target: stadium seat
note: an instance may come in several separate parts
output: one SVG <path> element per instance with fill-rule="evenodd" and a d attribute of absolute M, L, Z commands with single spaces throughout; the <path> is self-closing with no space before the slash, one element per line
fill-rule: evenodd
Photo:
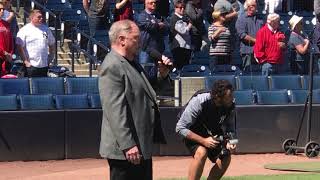
<path fill-rule="evenodd" d="M 231 65 L 225 64 L 227 65 L 215 65 L 213 69 L 212 70 L 212 74 L 225 74 L 240 75 L 242 74 L 240 68 L 235 65 Z"/>
<path fill-rule="evenodd" d="M 202 77 L 210 75 L 210 71 L 208 67 L 203 65 L 189 64 L 191 65 L 185 65 L 182 69 L 180 73 L 180 76 L 183 77 Z"/>
<path fill-rule="evenodd" d="M 253 90 L 237 90 L 239 91 L 234 91 L 234 96 L 236 105 L 251 105 L 255 104 L 255 100 Z"/>
<path fill-rule="evenodd" d="M 0 96 L 0 109 L 1 111 L 8 110 L 16 110 L 18 109 L 17 100 L 17 96 L 15 95 L 8 95 L 4 96 Z"/>
<path fill-rule="evenodd" d="M 308 93 L 308 91 L 306 90 L 290 90 L 288 94 L 292 104 L 304 104 L 306 100 Z"/>
<path fill-rule="evenodd" d="M 79 95 L 78 94 L 76 95 L 57 95 L 55 96 L 56 108 L 59 109 L 85 109 L 89 108 L 88 98 L 87 94 L 83 94 Z"/>
<path fill-rule="evenodd" d="M 94 77 L 82 77 L 80 78 L 66 78 L 66 94 L 99 94 L 98 85 L 98 78 Z"/>
<path fill-rule="evenodd" d="M 17 95 L 21 94 L 26 95 L 30 94 L 29 82 L 28 78 L 21 78 L 17 79 L 0 79 L 0 95 L 17 94 Z"/>
<path fill-rule="evenodd" d="M 238 90 L 250 90 L 248 89 L 257 90 L 269 90 L 269 84 L 268 77 L 264 76 L 239 76 L 238 79 Z"/>
<path fill-rule="evenodd" d="M 285 105 L 289 103 L 289 99 L 287 90 L 273 90 L 269 91 L 257 91 L 257 104 L 262 105 Z"/>
<path fill-rule="evenodd" d="M 48 110 L 55 109 L 55 108 L 52 95 L 46 94 L 48 95 L 20 95 L 19 99 L 22 111 L 23 110 Z"/>
<path fill-rule="evenodd" d="M 251 65 L 250 65 L 244 68 L 242 72 L 242 75 L 261 75 L 262 73 L 262 69 L 260 64 L 253 64 Z"/>
<path fill-rule="evenodd" d="M 236 89 L 236 85 L 235 76 L 233 75 L 216 75 L 214 76 L 207 76 L 205 79 L 205 87 L 207 90 L 211 90 L 212 87 L 215 81 L 224 79 L 229 81 L 232 85 L 234 88 L 235 89 Z"/>
<path fill-rule="evenodd" d="M 300 75 L 280 75 L 278 76 L 271 76 L 271 88 L 272 90 L 287 89 L 293 90 L 298 89 L 302 89 L 302 86 L 301 79 Z"/>
<path fill-rule="evenodd" d="M 313 76 L 313 89 L 320 89 L 320 76 Z M 303 89 L 309 89 L 309 84 L 310 76 L 304 76 L 302 77 L 303 83 Z"/>
<path fill-rule="evenodd" d="M 89 99 L 90 107 L 93 108 L 99 108 L 103 107 L 101 105 L 100 95 L 98 94 L 91 94 L 90 96 L 89 94 Z"/>
<path fill-rule="evenodd" d="M 54 94 L 60 95 L 65 94 L 64 91 L 64 79 L 61 77 L 57 77 L 59 78 L 32 78 L 31 81 L 31 94 L 51 94 L 56 95 Z"/>
<path fill-rule="evenodd" d="M 316 89 L 318 90 L 313 90 L 313 97 L 312 100 L 313 98 L 313 103 L 316 104 L 320 104 L 320 89 Z"/>

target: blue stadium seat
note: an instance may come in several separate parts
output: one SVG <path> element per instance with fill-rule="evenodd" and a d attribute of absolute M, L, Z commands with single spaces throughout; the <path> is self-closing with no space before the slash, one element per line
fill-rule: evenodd
<path fill-rule="evenodd" d="M 320 76 L 313 76 L 313 89 L 320 89 Z M 309 89 L 309 84 L 310 76 L 304 76 L 302 77 L 303 83 L 303 89 Z"/>
<path fill-rule="evenodd" d="M 78 94 L 76 95 L 57 95 L 55 96 L 56 108 L 59 109 L 85 109 L 89 108 L 89 105 L 88 98 L 87 94 L 83 94 L 79 95 Z"/>
<path fill-rule="evenodd" d="M 0 109 L 1 111 L 6 110 L 16 110 L 18 109 L 17 100 L 17 96 L 15 95 L 8 95 L 4 96 L 0 96 Z"/>
<path fill-rule="evenodd" d="M 262 68 L 260 64 L 253 64 L 251 65 L 250 65 L 246 67 L 242 70 L 242 75 L 261 75 L 262 73 Z"/>
<path fill-rule="evenodd" d="M 215 65 L 213 69 L 212 70 L 212 74 L 226 74 L 239 75 L 241 74 L 241 70 L 235 65 L 231 65 L 227 64 L 225 65 Z"/>
<path fill-rule="evenodd" d="M 290 90 L 289 92 L 289 96 L 292 104 L 304 104 L 306 100 L 308 93 L 308 91 L 306 90 Z"/>
<path fill-rule="evenodd" d="M 239 76 L 238 79 L 238 90 L 250 90 L 248 89 L 257 90 L 269 90 L 269 84 L 268 77 L 264 76 Z"/>
<path fill-rule="evenodd" d="M 237 90 L 239 91 L 234 91 L 234 96 L 236 105 L 253 105 L 255 104 L 255 100 L 253 90 Z"/>
<path fill-rule="evenodd" d="M 257 104 L 262 105 L 285 105 L 289 103 L 289 99 L 287 90 L 274 90 L 270 91 L 257 91 Z"/>
<path fill-rule="evenodd" d="M 59 77 L 55 78 L 32 78 L 31 81 L 31 94 L 55 94 L 60 95 L 65 94 L 64 91 L 64 80 L 62 77 Z"/>
<path fill-rule="evenodd" d="M 288 89 L 293 90 L 298 89 L 302 89 L 302 84 L 300 75 L 280 75 L 278 76 L 271 76 L 271 88 L 272 90 L 283 89 Z"/>
<path fill-rule="evenodd" d="M 90 96 L 89 94 L 89 99 L 90 107 L 93 108 L 102 108 L 101 104 L 100 95 L 98 94 L 91 94 Z"/>
<path fill-rule="evenodd" d="M 21 109 L 24 110 L 50 110 L 55 109 L 55 108 L 52 95 L 46 94 L 48 95 L 20 95 L 19 99 L 20 101 Z"/>
<path fill-rule="evenodd" d="M 30 94 L 29 82 L 28 78 L 20 78 L 18 79 L 0 79 L 0 95 L 17 94 L 21 94 L 25 95 Z"/>
<path fill-rule="evenodd" d="M 66 94 L 99 94 L 98 83 L 98 78 L 94 77 L 82 77 L 80 78 L 66 78 Z"/>
<path fill-rule="evenodd" d="M 185 65 L 182 69 L 180 73 L 180 76 L 183 77 L 202 77 L 210 75 L 210 71 L 208 67 L 203 65 L 189 64 L 191 65 Z"/>
<path fill-rule="evenodd" d="M 320 89 L 316 89 L 318 90 L 313 90 L 313 97 L 312 100 L 313 98 L 313 103 L 316 104 L 320 104 Z"/>
<path fill-rule="evenodd" d="M 210 58 L 209 53 L 205 51 L 197 51 L 199 52 L 195 52 L 193 58 L 191 59 L 191 63 L 193 64 L 204 65 L 209 66 Z"/>
<path fill-rule="evenodd" d="M 215 81 L 224 79 L 229 81 L 232 85 L 234 88 L 235 89 L 236 89 L 236 85 L 235 76 L 233 75 L 216 75 L 214 76 L 207 76 L 205 79 L 205 88 L 209 90 L 211 90 L 212 87 Z"/>

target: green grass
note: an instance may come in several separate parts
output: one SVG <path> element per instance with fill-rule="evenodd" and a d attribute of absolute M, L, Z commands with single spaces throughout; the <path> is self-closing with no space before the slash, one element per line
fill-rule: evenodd
<path fill-rule="evenodd" d="M 319 180 L 320 178 L 320 174 L 284 174 L 282 175 L 264 175 L 246 176 L 227 177 L 223 177 L 222 180 Z M 187 178 L 165 178 L 163 179 L 157 179 L 160 180 L 187 180 Z M 202 180 L 206 180 L 205 176 L 200 179 Z"/>
<path fill-rule="evenodd" d="M 296 163 L 291 163 L 273 164 L 268 164 L 264 166 L 264 167 L 268 169 L 285 170 L 305 171 L 308 172 L 315 172 L 319 173 L 320 171 L 320 162 L 294 162 Z"/>

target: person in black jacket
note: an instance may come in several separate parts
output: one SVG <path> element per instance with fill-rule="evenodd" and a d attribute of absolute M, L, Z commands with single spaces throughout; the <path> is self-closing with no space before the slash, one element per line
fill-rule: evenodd
<path fill-rule="evenodd" d="M 174 61 L 174 63 L 175 67 L 179 70 L 181 70 L 183 66 L 189 64 L 189 63 L 191 56 L 192 49 L 191 40 L 191 36 L 190 32 L 192 27 L 192 24 L 189 18 L 189 17 L 184 14 L 185 8 L 185 3 L 181 0 L 177 0 L 174 2 L 175 10 L 175 11 L 171 18 L 170 25 L 170 46 Z"/>
<path fill-rule="evenodd" d="M 141 46 L 141 50 L 139 57 L 139 62 L 144 68 L 147 74 L 148 79 L 152 85 L 152 86 L 156 86 L 157 80 L 158 70 L 158 66 L 157 59 L 150 57 L 150 49 L 154 49 L 163 55 L 165 48 L 164 41 L 164 37 L 168 32 L 169 26 L 165 18 L 159 15 L 156 11 L 157 5 L 156 7 L 157 0 L 145 0 L 145 10 L 141 12 L 138 16 L 136 21 L 140 30 L 141 38 L 140 37 Z"/>
<path fill-rule="evenodd" d="M 200 0 L 189 0 L 186 4 L 185 14 L 190 18 L 192 25 L 191 34 L 192 32 L 192 44 L 194 47 L 194 51 L 200 51 L 202 46 L 203 41 L 207 40 L 206 34 L 206 30 L 203 21 L 204 16 L 203 11 L 200 5 Z"/>

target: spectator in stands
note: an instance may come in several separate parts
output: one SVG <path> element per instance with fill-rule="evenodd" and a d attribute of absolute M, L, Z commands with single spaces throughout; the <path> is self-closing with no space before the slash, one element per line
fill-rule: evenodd
<path fill-rule="evenodd" d="M 12 35 L 10 31 L 10 27 L 9 23 L 3 20 L 2 18 L 4 14 L 5 6 L 5 4 L 1 2 L 0 3 L 0 18 L 1 16 L 0 23 L 0 29 L 1 27 L 0 36 L 0 77 L 1 77 L 9 73 L 11 68 L 12 59 L 13 49 L 13 39 Z"/>
<path fill-rule="evenodd" d="M 15 13 L 12 9 L 11 5 L 11 1 L 9 0 L 3 0 L 3 1 L 5 8 L 4 14 L 2 18 L 3 20 L 7 21 L 10 25 L 10 29 L 12 34 L 14 38 L 14 40 L 15 40 L 17 33 L 19 29 L 17 21 L 15 14 Z"/>
<path fill-rule="evenodd" d="M 315 59 L 316 57 L 315 61 L 315 65 L 316 63 L 317 65 L 316 69 L 317 67 L 318 74 L 320 74 L 320 22 L 319 24 L 320 17 L 320 12 L 316 16 L 316 25 L 313 32 L 312 40 L 312 44 L 314 49 L 314 53 L 316 54 Z M 319 4 L 320 6 L 320 2 L 319 0 Z M 319 10 L 320 11 L 320 8 Z"/>
<path fill-rule="evenodd" d="M 284 34 L 279 31 L 280 20 L 280 16 L 275 13 L 267 15 L 267 23 L 257 32 L 255 45 L 254 46 L 254 55 L 260 64 L 262 64 L 262 75 L 268 76 L 272 74 L 277 74 L 281 71 L 281 66 L 283 63 L 283 56 L 286 49 L 285 38 Z"/>
<path fill-rule="evenodd" d="M 152 152 L 153 142 L 156 140 L 163 142 L 164 138 L 159 117 L 159 110 L 156 101 L 156 95 L 154 91 L 144 75 L 142 67 L 134 60 L 139 50 L 139 42 L 140 34 L 138 26 L 133 22 L 128 20 L 114 22 L 110 29 L 109 34 L 111 45 L 111 52 L 107 54 L 105 61 L 103 61 L 99 75 L 99 89 L 103 113 L 103 118 L 101 132 L 100 152 L 101 156 L 107 159 L 110 169 L 110 180 L 152 180 Z"/>
<path fill-rule="evenodd" d="M 116 0 L 116 3 L 114 13 L 114 21 L 124 20 L 126 19 L 133 20 L 133 13 L 132 0 Z"/>
<path fill-rule="evenodd" d="M 186 4 L 185 14 L 190 18 L 192 26 L 191 32 L 191 36 L 192 46 L 194 47 L 194 51 L 200 51 L 202 46 L 207 43 L 204 42 L 207 41 L 208 41 L 206 37 L 206 30 L 203 21 L 204 16 L 203 11 L 201 7 L 200 0 L 189 0 Z"/>
<path fill-rule="evenodd" d="M 314 0 L 314 11 L 316 16 L 319 15 L 320 15 L 320 0 Z"/>
<path fill-rule="evenodd" d="M 192 50 L 191 39 L 191 35 L 190 30 L 191 32 L 192 25 L 191 21 L 188 16 L 186 16 L 184 12 L 185 10 L 185 4 L 183 0 L 175 0 L 174 4 L 175 8 L 175 12 L 174 13 L 171 17 L 170 26 L 170 43 L 171 51 L 173 56 L 175 67 L 179 70 L 181 70 L 183 66 L 189 64 L 190 62 L 191 54 Z"/>
<path fill-rule="evenodd" d="M 240 8 L 238 2 L 239 1 L 231 0 L 218 0 L 214 6 L 214 11 L 218 12 L 219 11 L 224 11 L 228 12 L 225 17 L 225 21 L 224 25 L 229 29 L 231 34 L 230 38 L 232 43 L 231 42 L 231 47 L 230 47 L 232 52 L 231 56 L 236 58 L 235 59 L 240 59 L 238 51 L 236 48 L 239 48 L 239 40 L 236 35 L 237 32 L 235 26 Z M 241 63 L 239 62 L 233 61 L 235 62 L 233 63 Z"/>
<path fill-rule="evenodd" d="M 241 14 L 236 23 L 236 26 L 237 34 L 240 40 L 240 52 L 242 60 L 242 69 L 245 70 L 250 67 L 251 64 L 257 64 L 257 63 L 253 55 L 253 47 L 255 43 L 256 39 L 256 34 L 259 29 L 263 26 L 263 20 L 259 18 L 256 14 L 257 9 L 257 5 L 256 0 L 246 0 L 244 4 L 245 13 Z"/>
<path fill-rule="evenodd" d="M 214 18 L 214 22 L 208 29 L 208 37 L 211 41 L 211 44 L 209 52 L 211 59 L 210 58 L 210 63 L 209 65 L 211 70 L 214 70 L 214 66 L 218 64 L 218 65 L 225 64 L 230 64 L 231 60 L 231 43 L 230 38 L 231 36 L 229 28 L 225 26 L 226 20 L 226 16 L 229 12 L 225 9 L 221 9 L 221 11 L 214 11 L 212 14 L 213 20 Z"/>
<path fill-rule="evenodd" d="M 310 42 L 302 33 L 303 27 L 302 20 L 303 18 L 296 15 L 294 15 L 289 21 L 291 32 L 288 43 L 290 50 L 290 60 L 291 70 L 294 74 L 298 74 L 302 75 L 304 74 L 308 74 L 309 64 L 309 50 Z"/>
<path fill-rule="evenodd" d="M 156 8 L 157 13 L 161 14 L 159 15 L 166 18 L 168 17 L 170 12 L 169 13 L 170 9 L 170 4 L 169 0 L 157 0 L 157 10 Z"/>
<path fill-rule="evenodd" d="M 212 24 L 213 22 L 212 13 L 214 10 L 214 6 L 217 0 L 209 0 L 209 4 L 206 11 L 206 17 L 208 21 L 209 24 Z"/>
<path fill-rule="evenodd" d="M 27 24 L 18 31 L 16 42 L 17 48 L 21 58 L 22 59 L 27 70 L 27 77 L 46 77 L 47 75 L 49 63 L 54 59 L 55 51 L 55 39 L 51 31 L 43 22 L 43 16 L 41 11 L 36 9 L 31 11 L 30 16 L 30 23 Z"/>
<path fill-rule="evenodd" d="M 269 14 L 275 13 L 279 13 L 282 12 L 282 1 L 284 0 L 265 0 L 265 5 L 264 10 Z"/>
<path fill-rule="evenodd" d="M 188 180 L 200 180 L 206 160 L 209 158 L 214 164 L 209 173 L 208 179 L 220 179 L 227 170 L 231 160 L 231 155 L 230 150 L 235 149 L 236 145 L 228 142 L 225 144 L 219 141 L 218 138 L 227 134 L 234 135 L 235 133 L 234 116 L 235 110 L 235 105 L 233 101 L 233 86 L 226 80 L 219 80 L 214 83 L 211 92 L 199 93 L 194 95 L 190 100 L 182 112 L 180 112 L 180 118 L 176 125 L 176 132 L 184 138 L 184 141 L 187 148 L 192 154 L 193 158 L 189 167 Z"/>
<path fill-rule="evenodd" d="M 157 83 L 158 66 L 157 59 L 151 57 L 150 55 L 151 49 L 157 51 L 161 54 L 163 54 L 165 47 L 164 40 L 164 36 L 168 34 L 169 30 L 169 25 L 165 18 L 159 15 L 156 11 L 156 0 L 145 0 L 145 10 L 141 12 L 138 16 L 137 23 L 141 32 L 141 47 L 142 51 L 140 53 L 139 62 L 144 68 L 148 76 L 147 76 L 149 80 L 153 87 L 155 87 Z"/>
<path fill-rule="evenodd" d="M 109 19 L 108 15 L 109 13 L 107 0 L 82 0 L 83 4 L 83 7 L 86 12 L 88 16 L 88 20 L 89 26 L 90 36 L 94 38 L 96 37 L 96 32 L 100 30 L 106 30 L 108 27 Z M 93 52 L 93 46 L 91 41 L 88 42 L 87 50 L 90 54 L 94 53 Z M 89 62 L 89 58 L 86 58 L 87 63 Z"/>

